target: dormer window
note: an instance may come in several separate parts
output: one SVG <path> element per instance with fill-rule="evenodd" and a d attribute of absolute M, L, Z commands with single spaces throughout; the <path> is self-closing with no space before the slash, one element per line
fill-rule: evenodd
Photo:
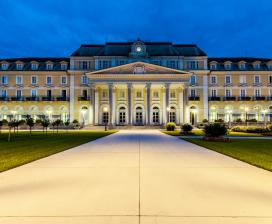
<path fill-rule="evenodd" d="M 67 68 L 67 64 L 63 63 L 61 65 L 61 70 L 66 70 Z"/>
<path fill-rule="evenodd" d="M 53 64 L 49 63 L 47 64 L 46 65 L 46 69 L 49 70 L 53 70 Z"/>
<path fill-rule="evenodd" d="M 37 70 L 38 68 L 38 64 L 36 63 L 32 63 L 31 66 L 32 71 L 33 70 Z"/>
<path fill-rule="evenodd" d="M 231 63 L 225 63 L 225 70 L 231 70 Z"/>
<path fill-rule="evenodd" d="M 7 63 L 3 63 L 1 66 L 2 70 L 8 70 L 8 64 Z"/>
<path fill-rule="evenodd" d="M 260 63 L 254 63 L 254 65 L 253 66 L 255 70 L 259 70 L 260 68 Z"/>
<path fill-rule="evenodd" d="M 216 70 L 217 68 L 217 64 L 213 63 L 214 64 L 210 64 L 210 69 L 212 70 Z"/>
<path fill-rule="evenodd" d="M 240 63 L 239 66 L 240 71 L 241 70 L 245 70 L 246 68 L 246 64 L 244 63 Z"/>
<path fill-rule="evenodd" d="M 23 68 L 23 64 L 21 63 L 17 63 L 16 66 L 17 71 L 18 70 L 22 70 Z"/>

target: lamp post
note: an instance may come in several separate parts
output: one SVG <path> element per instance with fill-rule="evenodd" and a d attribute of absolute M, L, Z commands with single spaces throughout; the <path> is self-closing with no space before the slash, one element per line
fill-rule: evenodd
<path fill-rule="evenodd" d="M 168 118 L 168 122 L 170 122 L 170 107 L 167 107 Z M 166 123 L 167 123 L 167 122 L 166 121 Z"/>
<path fill-rule="evenodd" d="M 264 114 L 264 126 L 266 129 L 267 124 L 266 117 L 268 110 L 266 109 L 261 112 Z"/>
<path fill-rule="evenodd" d="M 245 107 L 246 117 L 246 126 L 248 126 L 248 114 L 249 108 L 247 107 Z"/>
<path fill-rule="evenodd" d="M 104 118 L 105 130 L 106 132 L 107 130 L 107 126 L 109 117 L 107 117 L 107 120 L 104 116 L 103 120 Z M 108 108 L 106 107 L 103 108 L 103 113 L 107 113 L 108 112 Z"/>

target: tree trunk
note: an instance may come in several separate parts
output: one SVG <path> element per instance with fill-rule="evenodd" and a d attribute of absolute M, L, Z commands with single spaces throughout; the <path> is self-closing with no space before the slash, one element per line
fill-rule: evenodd
<path fill-rule="evenodd" d="M 11 138 L 11 126 L 9 129 L 8 141 L 10 142 Z"/>

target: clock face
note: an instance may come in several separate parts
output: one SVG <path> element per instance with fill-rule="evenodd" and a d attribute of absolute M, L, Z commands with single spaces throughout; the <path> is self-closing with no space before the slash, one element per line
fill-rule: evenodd
<path fill-rule="evenodd" d="M 136 46 L 136 51 L 139 52 L 143 51 L 142 50 L 142 49 L 139 45 L 137 48 Z"/>

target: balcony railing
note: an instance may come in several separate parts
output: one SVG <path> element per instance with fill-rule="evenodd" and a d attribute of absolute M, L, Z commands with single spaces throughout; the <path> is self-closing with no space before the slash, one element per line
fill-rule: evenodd
<path fill-rule="evenodd" d="M 50 96 L 43 96 L 42 99 L 42 101 L 54 101 L 54 97 Z"/>
<path fill-rule="evenodd" d="M 69 97 L 63 96 L 57 96 L 56 99 L 56 101 L 69 101 Z"/>
<path fill-rule="evenodd" d="M 190 102 L 191 101 L 199 101 L 200 99 L 200 97 L 198 96 L 192 96 L 188 98 Z"/>
<path fill-rule="evenodd" d="M 23 97 L 11 97 L 10 100 L 13 101 L 23 101 L 26 99 Z"/>
<path fill-rule="evenodd" d="M 236 99 L 236 97 L 230 96 L 226 97 L 224 97 L 224 101 L 235 101 Z"/>
<path fill-rule="evenodd" d="M 212 101 L 220 101 L 221 99 L 222 98 L 218 97 L 212 96 L 214 97 L 209 97 L 209 100 Z"/>
<path fill-rule="evenodd" d="M 251 97 L 245 96 L 243 97 L 239 97 L 238 100 L 241 101 L 250 101 L 251 99 Z"/>
<path fill-rule="evenodd" d="M 25 97 L 25 100 L 28 101 L 39 101 L 39 97 L 35 96 L 31 96 L 29 97 Z"/>
<path fill-rule="evenodd" d="M 257 96 L 253 97 L 253 100 L 256 101 L 262 101 L 266 100 L 266 97 L 264 96 Z"/>
<path fill-rule="evenodd" d="M 78 101 L 89 101 L 90 99 L 90 97 L 84 96 L 79 96 L 78 99 Z"/>
<path fill-rule="evenodd" d="M 7 97 L 0 97 L 0 101 L 8 101 L 10 99 Z"/>

